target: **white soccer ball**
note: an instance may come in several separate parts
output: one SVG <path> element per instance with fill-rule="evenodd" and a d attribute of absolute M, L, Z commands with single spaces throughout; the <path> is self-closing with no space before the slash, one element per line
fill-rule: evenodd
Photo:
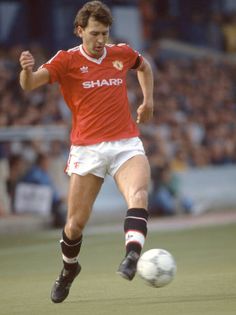
<path fill-rule="evenodd" d="M 139 260 L 137 266 L 137 272 L 140 277 L 145 280 L 145 282 L 151 286 L 156 287 L 162 287 L 170 283 L 173 279 L 175 275 L 177 270 L 175 261 L 172 255 L 167 250 L 161 249 L 150 249 L 142 254 Z"/>

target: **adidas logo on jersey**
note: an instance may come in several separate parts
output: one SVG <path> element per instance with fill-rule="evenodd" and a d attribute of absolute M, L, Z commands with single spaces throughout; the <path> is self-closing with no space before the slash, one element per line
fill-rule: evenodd
<path fill-rule="evenodd" d="M 107 79 L 92 81 L 87 81 L 83 82 L 83 87 L 87 89 L 96 87 L 109 86 L 118 86 L 122 84 L 123 82 L 124 81 L 120 78 L 116 79 L 114 78 L 113 78 L 106 80 Z"/>
<path fill-rule="evenodd" d="M 84 66 L 80 68 L 81 73 L 87 73 L 88 71 L 88 66 Z"/>

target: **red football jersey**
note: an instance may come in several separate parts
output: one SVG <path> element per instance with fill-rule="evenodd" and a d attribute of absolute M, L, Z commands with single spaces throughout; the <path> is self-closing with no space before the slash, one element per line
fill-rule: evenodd
<path fill-rule="evenodd" d="M 102 56 L 98 59 L 93 58 L 86 53 L 81 45 L 66 51 L 59 50 L 55 56 L 42 66 L 46 68 L 50 74 L 50 83 L 58 82 L 63 96 L 72 113 L 72 119 L 71 142 L 75 145 L 86 145 L 93 144 L 105 141 L 110 141 L 137 136 L 139 132 L 136 125 L 131 116 L 127 95 L 126 78 L 127 71 L 135 66 L 138 58 L 142 61 L 142 57 L 135 51 L 126 44 L 119 44 L 117 45 L 106 45 Z"/>

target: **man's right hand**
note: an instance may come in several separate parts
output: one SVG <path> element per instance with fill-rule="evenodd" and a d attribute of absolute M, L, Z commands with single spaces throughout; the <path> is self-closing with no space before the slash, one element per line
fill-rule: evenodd
<path fill-rule="evenodd" d="M 34 58 L 30 52 L 28 51 L 23 51 L 21 54 L 19 61 L 20 61 L 20 64 L 23 70 L 30 71 L 31 73 L 35 64 L 35 62 Z"/>
<path fill-rule="evenodd" d="M 23 89 L 27 91 L 30 91 L 43 85 L 49 83 L 50 78 L 50 74 L 46 68 L 39 68 L 38 70 L 34 71 L 33 72 L 33 68 L 35 65 L 35 60 L 31 53 L 28 51 L 23 51 L 21 54 L 19 61 L 22 68 L 22 70 L 20 73 L 20 84 Z"/>

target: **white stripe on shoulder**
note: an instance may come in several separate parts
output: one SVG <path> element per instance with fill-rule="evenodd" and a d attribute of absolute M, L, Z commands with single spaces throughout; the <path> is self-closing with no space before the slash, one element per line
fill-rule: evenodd
<path fill-rule="evenodd" d="M 80 46 L 76 46 L 76 47 L 71 48 L 67 50 L 68 52 L 75 51 L 79 50 L 80 48 Z"/>
<path fill-rule="evenodd" d="M 57 56 L 62 50 L 59 50 L 50 60 L 45 63 L 50 64 Z"/>

